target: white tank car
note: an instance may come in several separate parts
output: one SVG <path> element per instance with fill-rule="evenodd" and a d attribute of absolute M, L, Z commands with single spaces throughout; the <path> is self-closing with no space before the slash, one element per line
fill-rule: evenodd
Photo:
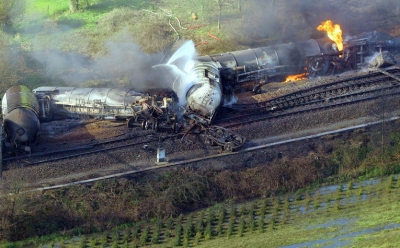
<path fill-rule="evenodd" d="M 26 149 L 24 150 L 30 151 L 30 144 L 35 140 L 40 127 L 40 124 L 38 116 L 39 108 L 38 102 L 36 98 L 26 86 L 18 85 L 17 86 L 13 86 L 7 90 L 2 100 L 2 110 L 4 131 L 6 135 L 5 142 L 6 147 Z"/>
<path fill-rule="evenodd" d="M 192 81 L 192 85 L 186 94 L 186 98 L 187 104 L 184 115 L 189 118 L 206 125 L 210 124 L 215 114 L 218 107 L 220 106 L 222 98 L 222 87 L 220 81 L 220 77 L 217 62 L 196 62 L 190 73 L 190 76 Z"/>

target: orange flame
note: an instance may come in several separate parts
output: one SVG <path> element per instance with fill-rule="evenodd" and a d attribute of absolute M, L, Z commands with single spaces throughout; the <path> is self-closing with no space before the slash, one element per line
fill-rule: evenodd
<path fill-rule="evenodd" d="M 331 20 L 327 20 L 327 21 L 320 23 L 322 24 L 317 27 L 317 30 L 322 31 L 327 31 L 328 36 L 331 40 L 335 42 L 339 51 L 343 50 L 343 44 L 342 31 L 340 25 L 336 24 L 334 26 Z"/>
<path fill-rule="evenodd" d="M 302 73 L 302 74 L 291 75 L 287 76 L 284 82 L 285 83 L 289 82 L 296 81 L 303 79 L 305 79 L 307 77 L 306 73 Z"/>

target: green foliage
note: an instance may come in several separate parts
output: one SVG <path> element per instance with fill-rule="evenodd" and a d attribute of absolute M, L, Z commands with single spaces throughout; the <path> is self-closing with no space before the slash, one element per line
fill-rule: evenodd
<path fill-rule="evenodd" d="M 264 227 L 265 219 L 264 215 L 260 215 L 262 216 L 259 216 L 258 223 L 258 229 L 259 233 L 264 233 Z"/>
<path fill-rule="evenodd" d="M 24 15 L 26 6 L 26 1 L 22 0 L 16 0 L 8 1 L 2 0 L 4 1 L 0 1 L 0 26 L 3 26 L 4 24 L 9 25 L 18 20 Z"/>
<path fill-rule="evenodd" d="M 173 229 L 174 225 L 174 221 L 172 217 L 171 217 L 167 219 L 167 222 L 166 227 L 171 230 Z"/>
<path fill-rule="evenodd" d="M 235 223 L 235 219 L 234 217 L 230 217 L 227 229 L 227 237 L 229 238 L 233 233 Z"/>
<path fill-rule="evenodd" d="M 213 235 L 212 226 L 211 222 L 208 222 L 206 226 L 206 228 L 204 232 L 205 241 L 206 240 L 210 240 Z"/>
<path fill-rule="evenodd" d="M 103 247 L 106 247 L 108 243 L 108 236 L 107 238 L 108 234 L 103 234 L 101 237 L 100 241 L 100 245 Z"/>
<path fill-rule="evenodd" d="M 140 237 L 140 243 L 142 246 L 146 245 L 147 241 L 148 243 L 149 237 L 149 227 L 145 227 L 142 231 Z"/>
<path fill-rule="evenodd" d="M 243 216 L 241 217 L 240 217 L 238 229 L 238 236 L 241 237 L 242 237 L 245 230 L 245 223 L 244 216 Z"/>
<path fill-rule="evenodd" d="M 87 241 L 85 236 L 82 236 L 79 242 L 79 247 L 82 248 L 86 248 L 86 243 Z"/>
<path fill-rule="evenodd" d="M 179 222 L 178 222 L 175 228 L 174 245 L 175 246 L 181 246 L 181 238 L 182 230 L 183 228 L 181 223 Z"/>
<path fill-rule="evenodd" d="M 196 224 L 196 233 L 200 233 L 201 234 L 204 230 L 204 225 L 203 218 L 204 213 L 203 211 L 199 214 Z"/>

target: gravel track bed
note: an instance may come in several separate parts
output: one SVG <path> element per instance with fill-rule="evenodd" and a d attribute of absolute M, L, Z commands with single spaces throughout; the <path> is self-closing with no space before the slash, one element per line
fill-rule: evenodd
<path fill-rule="evenodd" d="M 164 138 L 172 133 L 155 133 L 137 128 L 126 128 L 124 124 L 105 121 L 88 121 L 64 120 L 43 125 L 40 140 L 35 148 L 34 152 L 63 149 L 80 145 L 87 145 L 116 137 L 122 137 L 135 136 L 134 143 L 146 140 L 150 134 L 158 137 L 160 141 L 153 141 L 142 145 L 130 146 L 123 148 L 85 156 L 28 167 L 21 167 L 21 163 L 13 162 L 9 165 L 11 169 L 2 172 L 7 181 L 19 182 L 25 186 L 32 185 L 45 186 L 85 179 L 152 166 L 156 164 L 157 147 L 162 147 L 166 149 L 166 157 L 169 162 L 173 162 L 216 154 L 218 154 L 218 149 L 205 146 L 200 135 L 196 134 L 189 134 L 183 139 L 178 136 L 171 138 Z M 246 147 L 262 144 L 271 140 L 276 136 L 289 137 L 296 133 L 309 129 L 319 129 L 340 122 L 341 123 L 363 117 L 380 117 L 383 108 L 387 114 L 386 118 L 394 114 L 400 104 L 400 99 L 396 97 L 390 97 L 385 100 L 378 99 L 348 106 L 335 108 L 315 113 L 310 113 L 254 123 L 233 128 L 231 129 L 247 138 Z M 242 166 L 251 157 L 244 156 L 234 162 L 228 159 L 232 166 Z M 317 81 L 303 82 L 301 87 L 311 87 Z M 290 85 L 279 89 L 280 94 L 288 93 Z M 334 79 L 328 78 L 323 78 L 320 83 L 329 83 Z M 291 86 L 293 92 L 299 88 Z M 265 100 L 267 93 L 261 98 Z M 211 159 L 209 164 L 214 164 Z"/>

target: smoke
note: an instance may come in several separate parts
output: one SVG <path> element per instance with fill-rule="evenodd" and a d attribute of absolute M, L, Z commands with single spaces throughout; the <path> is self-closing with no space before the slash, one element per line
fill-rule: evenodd
<path fill-rule="evenodd" d="M 175 52 L 171 57 L 166 64 L 163 64 L 155 66 L 154 70 L 160 72 L 155 74 L 159 76 L 163 75 L 162 80 L 160 76 L 160 82 L 164 85 L 166 85 L 176 93 L 178 97 L 180 105 L 186 105 L 186 94 L 189 89 L 193 84 L 193 79 L 196 75 L 192 75 L 192 69 L 194 65 L 193 60 L 197 54 L 195 48 L 194 42 L 190 40 L 183 43 L 183 45 L 178 49 Z"/>
<path fill-rule="evenodd" d="M 98 81 L 108 81 L 108 87 L 114 86 L 115 87 L 128 86 L 138 90 L 154 88 L 165 88 L 160 82 L 152 70 L 152 66 L 158 63 L 164 55 L 160 53 L 154 54 L 146 54 L 135 42 L 133 37 L 127 32 L 121 32 L 118 36 L 106 41 L 104 45 L 106 51 L 106 55 L 96 57 L 92 59 L 75 53 L 50 50 L 40 50 L 33 53 L 33 57 L 45 66 L 47 74 L 51 76 L 60 78 L 69 85 L 76 86 L 80 86 L 84 83 L 91 80 Z"/>
<path fill-rule="evenodd" d="M 245 2 L 243 1 L 241 14 L 242 16 L 241 23 L 236 23 L 227 27 L 235 38 L 240 43 L 244 45 L 253 47 L 270 45 L 309 39 L 312 38 L 321 38 L 325 36 L 324 32 L 317 31 L 316 28 L 321 22 L 331 19 L 334 23 L 341 25 L 344 35 L 355 35 L 365 32 L 384 29 L 389 30 L 395 29 L 395 25 L 399 22 L 400 6 L 399 0 L 375 1 L 356 0 L 352 1 L 342 0 L 336 0 L 316 1 L 312 0 L 292 1 L 286 0 L 278 1 L 250 0 Z M 229 20 L 229 14 L 227 13 L 225 19 Z"/>

